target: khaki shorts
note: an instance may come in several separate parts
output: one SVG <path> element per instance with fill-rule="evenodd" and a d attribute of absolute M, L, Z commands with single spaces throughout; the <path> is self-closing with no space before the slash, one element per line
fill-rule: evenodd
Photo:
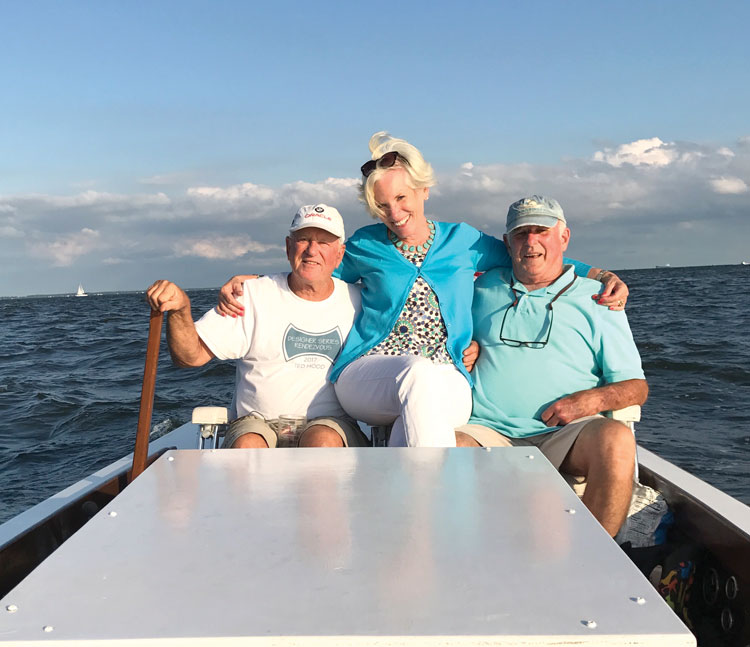
<path fill-rule="evenodd" d="M 254 414 L 250 414 L 232 421 L 229 425 L 221 447 L 230 449 L 240 436 L 250 433 L 255 433 L 263 437 L 269 448 L 277 447 L 276 419 L 265 420 Z M 345 447 L 360 447 L 369 446 L 369 441 L 360 429 L 356 422 L 347 418 L 319 417 L 307 422 L 300 436 L 310 427 L 316 425 L 328 426 L 340 435 Z"/>
<path fill-rule="evenodd" d="M 486 426 L 477 424 L 467 424 L 457 428 L 456 431 L 462 432 L 472 437 L 483 447 L 522 446 L 536 446 L 554 466 L 558 470 L 584 427 L 593 420 L 604 418 L 600 415 L 594 415 L 580 418 L 555 431 L 522 438 L 508 437 Z"/>

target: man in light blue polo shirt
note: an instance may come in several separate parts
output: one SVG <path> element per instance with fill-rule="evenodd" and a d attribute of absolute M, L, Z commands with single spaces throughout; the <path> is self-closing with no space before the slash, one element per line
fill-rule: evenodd
<path fill-rule="evenodd" d="M 476 280 L 473 307 L 474 337 L 482 349 L 472 374 L 474 379 L 473 412 L 468 424 L 456 430 L 458 446 L 536 445 L 557 468 L 569 474 L 585 476 L 588 484 L 582 501 L 611 535 L 615 536 L 627 514 L 631 496 L 635 458 L 635 441 L 629 428 L 598 413 L 644 402 L 649 392 L 625 313 L 601 307 L 590 296 L 600 287 L 595 281 L 577 276 L 571 266 L 563 266 L 563 254 L 571 237 L 562 208 L 555 200 L 536 195 L 517 201 L 509 208 L 504 239 L 512 260 L 512 269 L 494 268 Z"/>

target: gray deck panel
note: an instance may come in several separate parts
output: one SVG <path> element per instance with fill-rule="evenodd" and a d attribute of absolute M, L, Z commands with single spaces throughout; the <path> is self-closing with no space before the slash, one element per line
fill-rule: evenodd
<path fill-rule="evenodd" d="M 0 640 L 9 644 L 127 644 L 419 645 L 554 644 L 695 645 L 693 637 L 535 448 L 492 449 L 410 449 L 169 451 L 0 602 Z M 595 629 L 583 624 L 594 619 Z"/>

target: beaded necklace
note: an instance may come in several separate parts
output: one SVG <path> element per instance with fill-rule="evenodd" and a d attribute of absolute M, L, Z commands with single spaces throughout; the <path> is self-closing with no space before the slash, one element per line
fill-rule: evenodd
<path fill-rule="evenodd" d="M 435 225 L 433 221 L 427 220 L 429 232 L 427 240 L 423 243 L 419 245 L 409 245 L 404 241 L 398 238 L 396 234 L 389 229 L 388 234 L 390 240 L 398 249 L 408 252 L 426 253 L 434 241 L 435 229 Z"/>

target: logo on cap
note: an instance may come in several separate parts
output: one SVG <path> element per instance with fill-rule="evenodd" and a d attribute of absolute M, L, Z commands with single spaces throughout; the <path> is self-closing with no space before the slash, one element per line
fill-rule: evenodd
<path fill-rule="evenodd" d="M 316 207 L 315 207 L 314 211 L 319 214 L 324 212 L 324 208 L 319 206 L 318 206 Z"/>

